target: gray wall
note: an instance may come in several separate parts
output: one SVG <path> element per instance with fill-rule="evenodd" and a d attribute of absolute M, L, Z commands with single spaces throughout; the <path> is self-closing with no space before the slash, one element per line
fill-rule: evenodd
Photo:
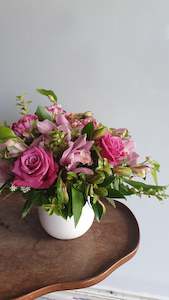
<path fill-rule="evenodd" d="M 17 116 L 15 110 L 15 95 L 26 92 L 35 99 L 34 106 L 41 102 L 46 103 L 45 98 L 38 96 L 33 92 L 36 87 L 53 88 L 56 92 L 66 109 L 76 111 L 93 110 L 98 119 L 110 126 L 119 127 L 128 127 L 136 140 L 138 150 L 142 155 L 149 154 L 161 162 L 161 170 L 160 183 L 169 183 L 169 133 L 169 121 L 168 117 L 169 107 L 169 1 L 159 0 L 66 0 L 0 0 L 0 119 L 14 120 Z M 139 252 L 133 260 L 115 272 L 98 286 L 169 296 L 169 202 L 159 203 L 152 199 L 139 199 L 135 197 L 127 202 L 140 222 L 141 232 L 141 243 Z"/>

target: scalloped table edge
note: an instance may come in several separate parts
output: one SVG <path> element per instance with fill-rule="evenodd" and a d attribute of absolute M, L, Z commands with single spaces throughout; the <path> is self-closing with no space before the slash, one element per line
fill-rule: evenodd
<path fill-rule="evenodd" d="M 138 231 L 138 242 L 136 248 L 125 256 L 112 265 L 106 268 L 104 271 L 93 277 L 78 281 L 61 283 L 58 283 L 43 287 L 37 290 L 35 290 L 24 295 L 13 299 L 14 300 L 32 300 L 47 294 L 50 293 L 60 291 L 78 289 L 89 287 L 98 283 L 105 279 L 108 276 L 115 270 L 122 265 L 131 259 L 136 253 L 139 247 L 140 241 L 140 231 L 137 219 L 136 218 L 130 209 L 129 209 L 136 223 Z"/>

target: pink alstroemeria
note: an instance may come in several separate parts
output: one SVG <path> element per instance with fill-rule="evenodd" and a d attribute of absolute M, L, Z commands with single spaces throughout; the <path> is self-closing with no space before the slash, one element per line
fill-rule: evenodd
<path fill-rule="evenodd" d="M 85 170 L 88 168 L 84 167 L 86 168 L 80 167 L 81 168 L 76 167 L 81 163 L 85 165 L 91 165 L 92 163 L 91 153 L 90 151 L 92 146 L 94 142 L 92 141 L 86 141 L 86 135 L 82 135 L 84 136 L 80 136 L 75 142 L 70 141 L 69 144 L 69 148 L 66 150 L 64 152 L 61 159 L 60 160 L 60 164 L 66 167 L 68 171 L 72 171 L 78 173 L 83 173 L 87 174 L 87 172 L 91 174 L 91 171 Z"/>
<path fill-rule="evenodd" d="M 67 135 L 66 134 L 67 140 L 68 141 L 72 140 L 71 139 L 71 133 L 69 121 L 67 119 L 64 114 L 58 114 L 56 117 L 56 123 L 58 130 L 65 132 Z"/>
<path fill-rule="evenodd" d="M 93 175 L 94 173 L 92 169 L 84 167 L 78 167 L 80 168 L 76 168 L 72 171 L 78 174 L 81 173 L 88 175 Z"/>
<path fill-rule="evenodd" d="M 4 145 L 5 145 L 8 151 L 8 157 L 16 157 L 20 155 L 21 153 L 27 149 L 27 146 L 21 141 L 20 143 L 18 140 L 12 139 L 8 139 L 10 140 L 6 141 Z"/>
<path fill-rule="evenodd" d="M 125 151 L 127 155 L 127 162 L 129 165 L 130 166 L 135 166 L 138 162 L 139 155 L 136 153 L 136 149 L 134 141 L 131 139 L 127 139 L 129 140 L 124 141 L 125 149 Z"/>
<path fill-rule="evenodd" d="M 56 103 L 57 104 L 54 104 L 50 106 L 46 107 L 46 108 L 49 112 L 53 113 L 54 117 L 55 116 L 58 114 L 65 112 L 62 107 L 61 105 Z"/>
<path fill-rule="evenodd" d="M 49 134 L 52 130 L 56 129 L 56 125 L 52 122 L 46 119 L 47 120 L 39 121 L 37 123 L 37 128 L 40 133 L 45 135 Z"/>

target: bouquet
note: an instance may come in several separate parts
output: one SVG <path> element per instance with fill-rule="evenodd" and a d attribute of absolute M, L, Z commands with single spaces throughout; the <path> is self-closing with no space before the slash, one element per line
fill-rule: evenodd
<path fill-rule="evenodd" d="M 39 93 L 48 97 L 51 102 L 49 106 L 38 106 L 35 113 L 31 114 L 29 111 L 29 105 L 32 101 L 27 101 L 24 96 L 17 96 L 17 105 L 22 115 L 20 119 L 10 125 L 3 123 L 0 126 L 0 180 L 1 184 L 0 193 L 6 190 L 10 193 L 22 193 L 25 199 L 22 211 L 22 216 L 25 217 L 29 212 L 33 206 L 42 206 L 49 215 L 56 214 L 66 219 L 73 216 L 76 226 L 79 221 L 83 207 L 88 200 L 95 214 L 95 218 L 99 221 L 106 211 L 103 199 L 107 199 L 114 207 L 113 199 L 122 198 L 126 199 L 129 196 L 133 195 L 155 197 L 160 200 L 166 198 L 166 186 L 159 186 L 157 180 L 157 174 L 161 165 L 147 156 L 144 161 L 140 162 L 138 153 L 136 151 L 134 142 L 127 129 L 123 128 L 116 129 L 107 127 L 96 120 L 91 112 L 77 113 L 66 112 L 57 102 L 57 98 L 53 90 L 37 89 Z M 145 184 L 148 173 L 152 176 L 155 184 Z"/>

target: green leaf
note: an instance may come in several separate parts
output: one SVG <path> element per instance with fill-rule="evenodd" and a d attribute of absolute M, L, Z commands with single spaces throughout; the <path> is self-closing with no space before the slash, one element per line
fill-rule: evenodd
<path fill-rule="evenodd" d="M 166 188 L 166 186 L 162 186 L 152 185 L 146 184 L 142 182 L 132 180 L 126 179 L 124 179 L 124 182 L 128 183 L 130 185 L 139 190 L 142 189 L 144 191 L 148 191 L 152 189 L 153 190 L 157 191 L 161 190 L 165 190 Z"/>
<path fill-rule="evenodd" d="M 104 205 L 101 201 L 97 201 L 96 203 L 92 203 L 92 207 L 94 211 L 96 220 L 99 221 L 100 221 L 103 215 L 105 214 L 106 210 L 105 206 Z"/>
<path fill-rule="evenodd" d="M 26 200 L 26 201 L 22 209 L 21 215 L 22 213 L 22 218 L 25 218 L 30 211 L 33 205 L 32 199 L 30 199 Z"/>
<path fill-rule="evenodd" d="M 146 184 L 142 182 L 132 180 L 124 179 L 126 178 L 122 179 L 128 184 L 133 187 L 135 194 L 142 196 L 143 195 L 147 195 L 149 197 L 154 196 L 152 197 L 156 197 L 159 200 L 167 199 L 169 196 L 169 195 L 166 194 L 166 189 L 167 191 L 168 186 L 164 186 L 152 185 Z"/>
<path fill-rule="evenodd" d="M 0 143 L 2 143 L 12 138 L 16 138 L 16 136 L 12 129 L 11 129 L 8 127 L 0 126 Z"/>
<path fill-rule="evenodd" d="M 135 194 L 135 190 L 127 185 L 121 184 L 119 186 L 119 190 L 123 195 L 128 196 Z"/>
<path fill-rule="evenodd" d="M 47 120 L 45 119 L 52 121 L 52 119 L 51 115 L 47 110 L 46 108 L 42 106 L 38 106 L 35 113 L 38 117 L 40 121 Z"/>
<path fill-rule="evenodd" d="M 84 204 L 84 198 L 83 193 L 82 193 L 76 189 L 72 186 L 71 190 L 72 194 L 72 210 L 74 218 L 75 225 L 76 227 L 78 223 L 81 215 Z"/>
<path fill-rule="evenodd" d="M 57 97 L 55 93 L 51 90 L 41 89 L 43 88 L 38 88 L 37 91 L 38 92 L 43 95 L 47 96 L 50 100 L 51 102 L 56 103 L 57 101 Z"/>
<path fill-rule="evenodd" d="M 28 199 L 26 200 L 31 200 L 33 204 L 33 205 L 38 206 L 40 206 L 44 204 L 48 203 L 48 196 L 45 190 L 36 190 L 32 189 L 32 190 L 24 194 L 24 198 Z"/>
<path fill-rule="evenodd" d="M 90 140 L 93 138 L 94 131 L 94 127 L 93 122 L 88 123 L 84 128 L 83 127 L 82 134 L 86 134 L 87 135 L 87 139 Z"/>
<path fill-rule="evenodd" d="M 113 182 L 114 178 L 114 175 L 109 175 L 111 176 L 107 176 L 103 182 L 104 183 L 99 184 L 99 186 L 104 187 L 108 186 L 109 185 Z"/>
<path fill-rule="evenodd" d="M 112 188 L 108 189 L 108 193 L 107 197 L 109 198 L 113 198 L 126 199 L 124 195 L 121 191 L 114 189 L 110 189 Z"/>

